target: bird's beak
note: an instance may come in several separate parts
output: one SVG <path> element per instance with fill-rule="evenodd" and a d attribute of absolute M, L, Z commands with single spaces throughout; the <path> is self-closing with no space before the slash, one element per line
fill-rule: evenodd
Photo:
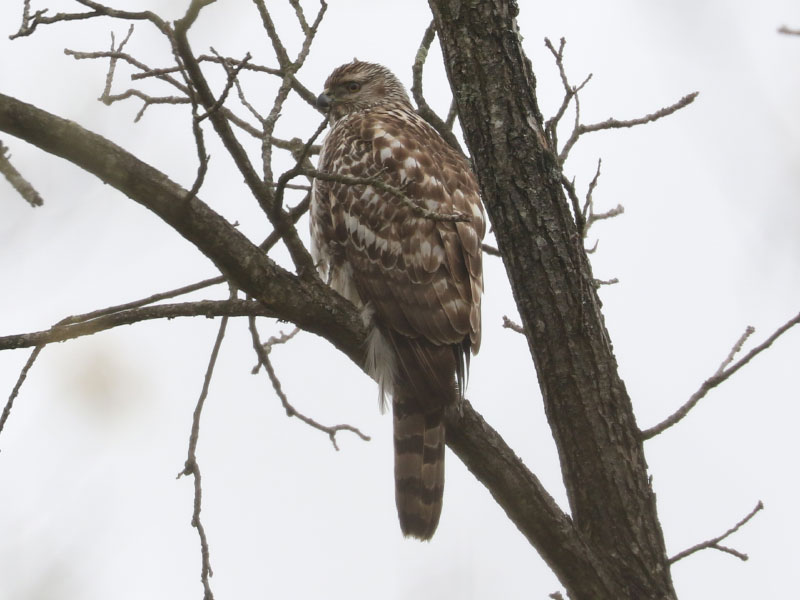
<path fill-rule="evenodd" d="M 333 98 L 324 92 L 319 95 L 316 102 L 318 108 L 324 111 L 329 110 L 333 102 Z"/>

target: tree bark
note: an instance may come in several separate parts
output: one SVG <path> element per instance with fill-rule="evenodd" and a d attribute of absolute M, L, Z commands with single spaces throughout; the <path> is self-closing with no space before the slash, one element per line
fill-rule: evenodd
<path fill-rule="evenodd" d="M 560 183 L 560 169 L 543 133 L 543 120 L 537 104 L 534 73 L 520 43 L 515 20 L 518 8 L 512 0 L 429 0 L 466 140 L 478 175 L 482 194 L 512 286 L 540 384 L 547 416 L 556 442 L 573 519 L 579 534 L 601 563 L 588 570 L 585 564 L 560 562 L 551 539 L 544 534 L 531 540 L 560 578 L 574 600 L 675 599 L 653 492 L 649 483 L 642 443 L 629 397 L 620 376 L 602 315 L 589 263 Z"/>

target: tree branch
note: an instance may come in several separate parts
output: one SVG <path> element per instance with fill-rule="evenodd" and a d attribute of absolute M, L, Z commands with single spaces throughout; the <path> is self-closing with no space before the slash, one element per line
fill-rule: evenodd
<path fill-rule="evenodd" d="M 727 357 L 713 375 L 704 381 L 698 390 L 673 414 L 658 424 L 641 432 L 641 437 L 646 440 L 659 434 L 682 420 L 708 392 L 731 377 L 734 373 L 744 366 L 757 355 L 771 346 L 774 341 L 792 327 L 800 323 L 800 313 L 780 327 L 760 345 L 754 348 L 734 364 L 728 367 L 734 357 L 740 350 L 745 341 L 755 330 L 749 326 L 733 347 Z"/>
<path fill-rule="evenodd" d="M 341 424 L 330 426 L 323 425 L 300 412 L 289 402 L 270 360 L 268 346 L 262 343 L 255 324 L 255 317 L 250 317 L 248 321 L 254 349 L 258 358 L 258 364 L 253 372 L 257 371 L 258 366 L 264 366 L 276 394 L 279 398 L 288 417 L 295 417 L 311 427 L 327 434 L 335 450 L 340 451 L 335 436 L 340 431 L 349 431 L 354 433 L 366 442 L 372 439 L 357 428 L 348 424 Z"/>
<path fill-rule="evenodd" d="M 11 163 L 8 153 L 8 148 L 0 141 L 0 172 L 8 181 L 12 186 L 31 206 L 36 207 L 43 205 L 43 201 L 40 195 L 35 189 L 17 170 Z"/>
<path fill-rule="evenodd" d="M 28 373 L 44 347 L 44 345 L 37 345 L 32 352 L 22 370 L 8 399 L 0 416 L 0 433 L 2 433 L 4 427 L 10 415 L 15 399 L 18 395 L 20 389 L 26 378 Z"/>
<path fill-rule="evenodd" d="M 170 180 L 163 174 L 99 135 L 87 131 L 75 123 L 62 119 L 16 99 L 0 94 L 0 130 L 16 136 L 54 155 L 63 157 L 116 188 L 160 217 L 213 261 L 219 270 L 240 289 L 264 304 L 268 311 L 294 323 L 306 330 L 330 339 L 339 349 L 359 363 L 362 359 L 360 345 L 363 340 L 363 325 L 355 308 L 317 279 L 302 280 L 281 268 L 240 232 L 198 198 L 185 202 L 187 191 Z"/>
<path fill-rule="evenodd" d="M 412 95 L 417 105 L 417 113 L 424 119 L 453 147 L 463 155 L 463 150 L 452 130 L 452 124 L 457 113 L 454 108 L 452 118 L 448 113 L 448 120 L 444 121 L 429 105 L 423 94 L 423 69 L 432 43 L 435 37 L 435 24 L 433 20 L 426 29 L 412 65 L 412 84 L 411 89 Z"/>
<path fill-rule="evenodd" d="M 194 496 L 192 520 L 192 526 L 197 529 L 201 547 L 201 580 L 204 590 L 204 600 L 214 600 L 209 580 L 213 573 L 210 563 L 209 548 L 206 533 L 200 518 L 202 503 L 202 487 L 201 474 L 196 455 L 196 450 L 199 438 L 200 419 L 205 400 L 207 397 L 211 379 L 228 322 L 228 317 L 223 317 L 212 350 L 201 391 L 193 415 L 187 459 L 183 469 L 177 477 L 192 475 L 194 483 Z M 231 302 L 235 299 L 236 293 L 233 287 L 230 296 Z"/>
<path fill-rule="evenodd" d="M 703 549 L 715 549 L 732 555 L 744 561 L 748 560 L 748 556 L 734 549 L 718 544 L 723 540 L 737 531 L 754 517 L 758 512 L 764 508 L 763 502 L 759 501 L 755 508 L 745 517 L 734 526 L 721 535 L 698 544 L 680 552 L 669 559 L 669 563 L 672 564 Z"/>
<path fill-rule="evenodd" d="M 259 302 L 243 300 L 221 301 L 204 300 L 200 301 L 125 309 L 74 323 L 56 324 L 48 330 L 0 337 L 0 350 L 17 349 L 50 344 L 86 336 L 117 327 L 155 319 L 172 319 L 182 317 L 203 317 L 207 318 L 253 316 L 278 317 L 277 313 L 269 309 Z"/>
<path fill-rule="evenodd" d="M 656 121 L 666 116 L 670 115 L 693 102 L 700 92 L 693 92 L 683 97 L 678 101 L 671 105 L 639 118 L 627 120 L 619 120 L 614 118 L 610 118 L 602 122 L 588 125 L 577 124 L 570 137 L 559 154 L 559 160 L 562 164 L 566 159 L 569 152 L 577 141 L 580 136 L 586 133 L 608 129 L 621 128 L 627 128 Z"/>

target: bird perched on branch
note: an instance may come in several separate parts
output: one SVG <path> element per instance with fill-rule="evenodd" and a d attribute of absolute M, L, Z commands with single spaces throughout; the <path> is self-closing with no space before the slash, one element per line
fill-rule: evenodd
<path fill-rule="evenodd" d="M 444 480 L 445 408 L 463 398 L 470 353 L 478 352 L 481 332 L 482 257 L 481 242 L 486 228 L 477 182 L 465 158 L 443 140 L 436 130 L 415 112 L 400 81 L 384 66 L 355 60 L 332 71 L 317 104 L 330 114 L 331 129 L 321 149 L 318 170 L 326 175 L 314 180 L 311 205 L 312 254 L 334 289 L 360 307 L 368 329 L 367 370 L 379 382 L 381 401 L 392 396 L 394 436 L 396 505 L 403 534 L 427 541 L 434 534 L 440 518 Z"/>

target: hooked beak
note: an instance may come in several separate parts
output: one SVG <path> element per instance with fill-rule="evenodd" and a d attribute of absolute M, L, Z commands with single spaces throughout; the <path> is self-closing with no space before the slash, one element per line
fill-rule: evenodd
<path fill-rule="evenodd" d="M 316 102 L 318 108 L 324 111 L 329 110 L 333 102 L 333 98 L 332 98 L 324 92 L 319 95 Z"/>

